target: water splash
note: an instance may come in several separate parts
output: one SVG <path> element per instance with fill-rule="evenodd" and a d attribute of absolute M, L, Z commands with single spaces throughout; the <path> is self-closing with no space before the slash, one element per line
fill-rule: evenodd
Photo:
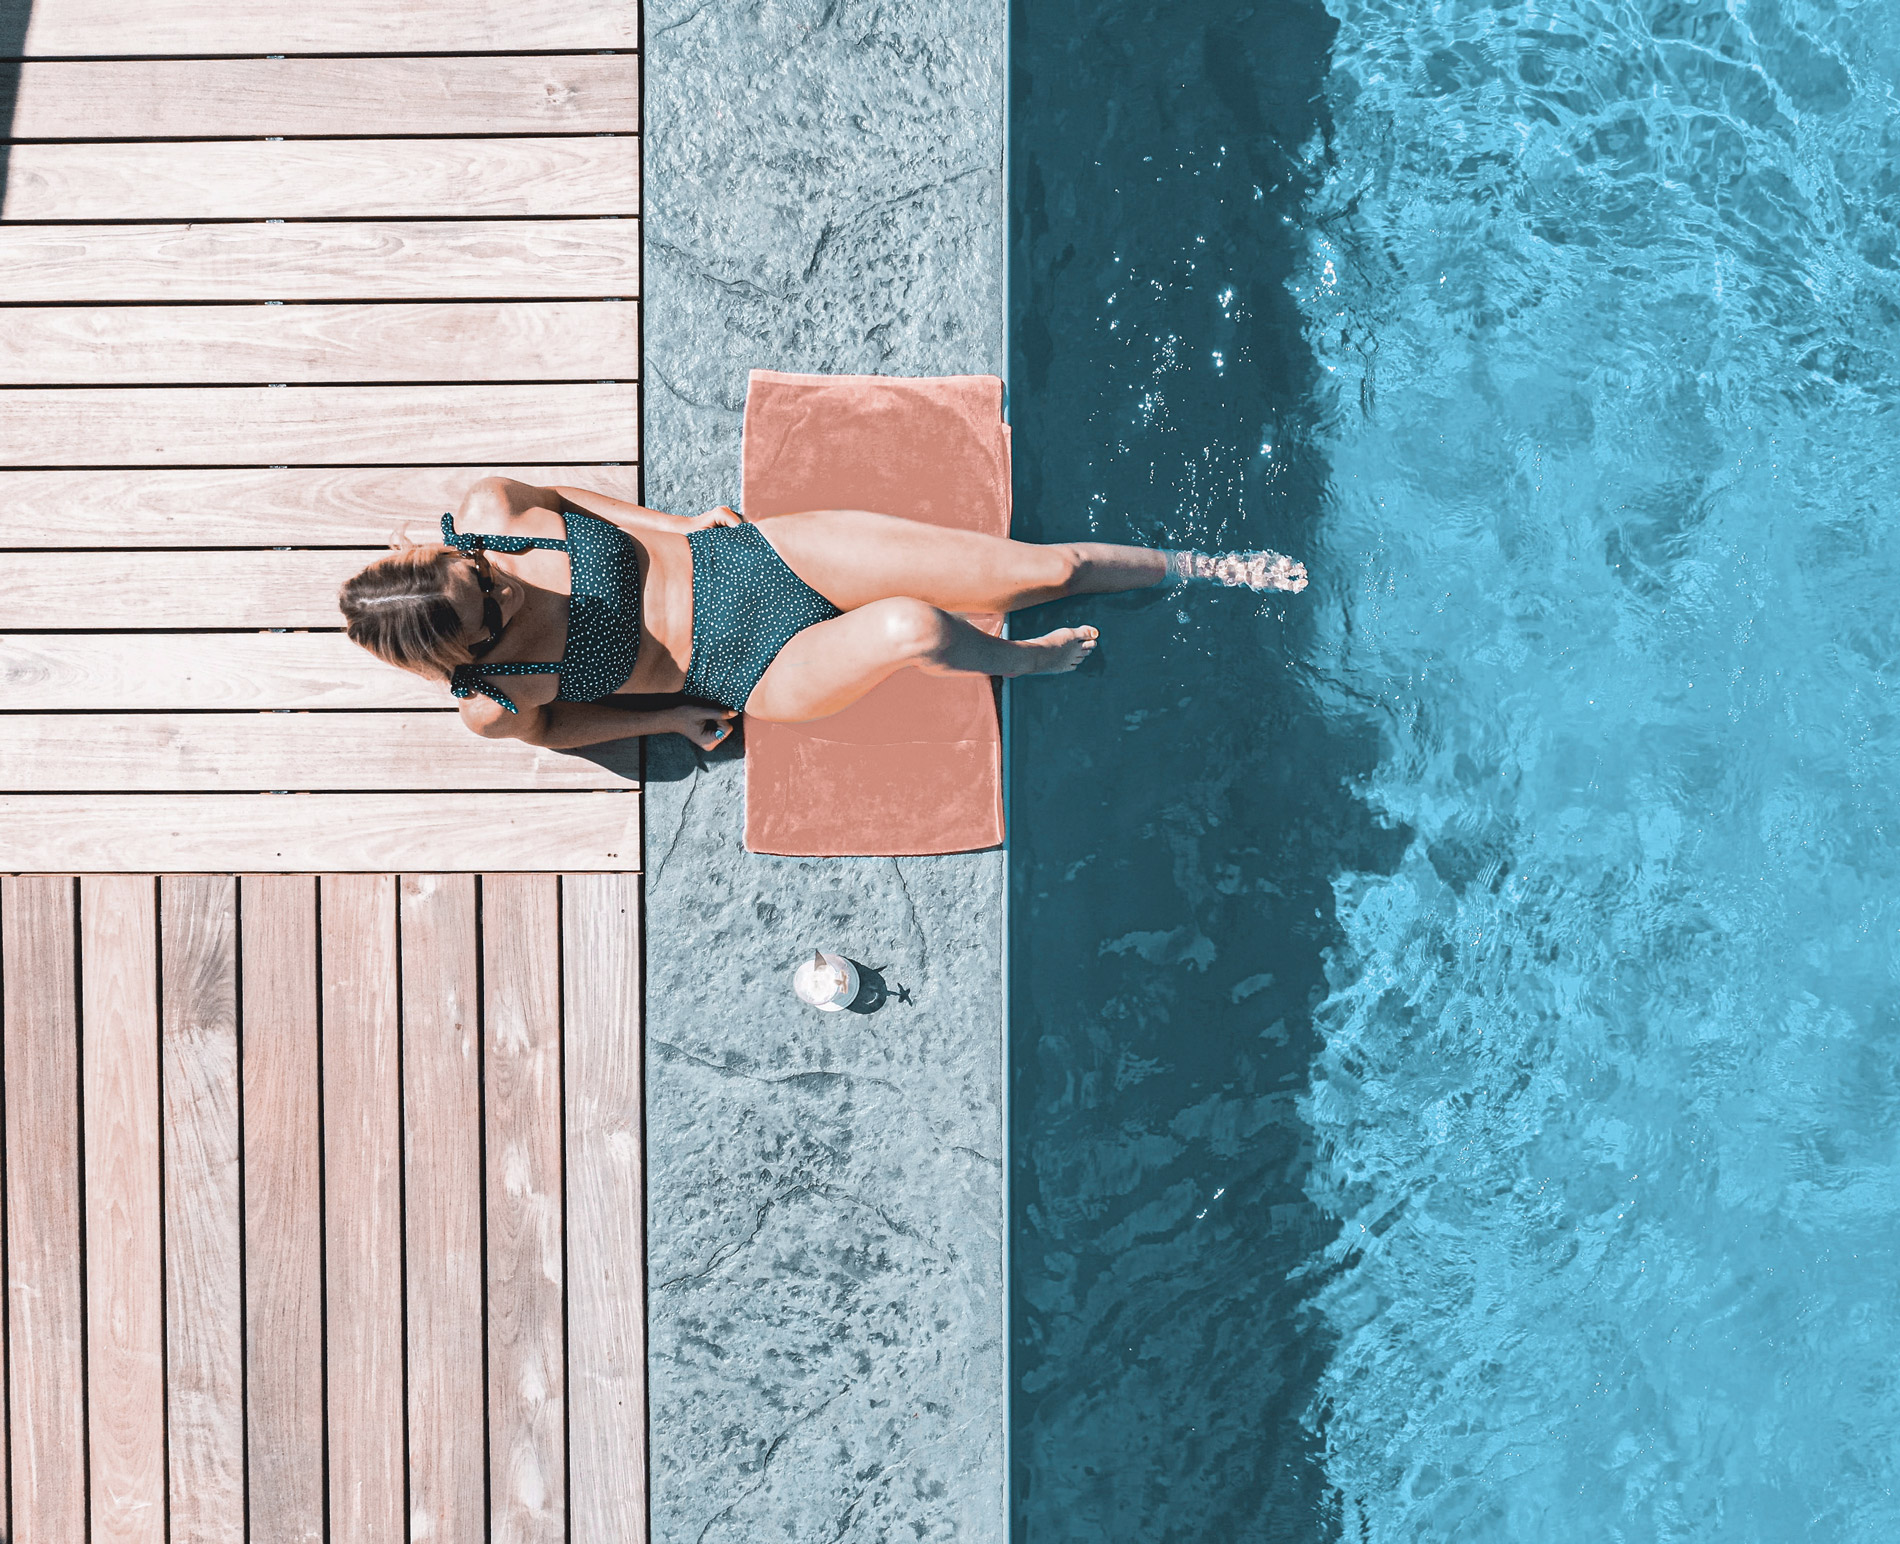
<path fill-rule="evenodd" d="M 1171 550 L 1167 552 L 1168 576 L 1172 580 L 1214 582 L 1230 588 L 1245 588 L 1257 591 L 1279 590 L 1297 593 L 1307 588 L 1308 576 L 1304 565 L 1281 553 L 1269 549 L 1260 551 L 1211 553 Z"/>

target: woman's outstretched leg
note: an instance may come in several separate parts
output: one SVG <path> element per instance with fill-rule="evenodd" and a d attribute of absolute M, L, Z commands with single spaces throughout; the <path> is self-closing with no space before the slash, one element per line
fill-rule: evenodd
<path fill-rule="evenodd" d="M 954 613 L 1006 613 L 1072 595 L 1116 592 L 1155 585 L 1168 577 L 1167 555 L 1155 549 L 1099 543 L 1034 544 L 858 510 L 825 510 L 772 517 L 758 522 L 758 528 L 797 576 L 842 610 L 850 611 L 882 599 L 913 598 Z"/>
<path fill-rule="evenodd" d="M 1094 649 L 1097 633 L 1093 627 L 1064 628 L 1031 640 L 1008 640 L 992 636 L 946 610 L 909 596 L 876 600 L 797 633 L 776 656 L 746 702 L 746 714 L 771 721 L 796 722 L 825 717 L 848 706 L 901 667 L 913 666 L 934 674 L 1009 676 L 1062 672 L 1074 669 Z"/>
<path fill-rule="evenodd" d="M 1070 596 L 1140 589 L 1169 581 L 1204 580 L 1259 589 L 1301 590 L 1306 582 L 1304 566 L 1273 552 L 1205 554 L 1093 542 L 1034 544 L 857 510 L 826 510 L 772 517 L 760 522 L 758 528 L 797 576 L 846 612 L 885 598 L 912 597 L 955 613 L 1006 613 Z"/>

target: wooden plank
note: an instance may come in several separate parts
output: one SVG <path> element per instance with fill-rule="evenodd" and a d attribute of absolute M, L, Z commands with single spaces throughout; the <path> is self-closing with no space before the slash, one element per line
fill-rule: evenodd
<path fill-rule="evenodd" d="M 625 874 L 569 875 L 562 880 L 568 1269 L 570 1512 L 573 1536 L 597 1544 L 643 1544 L 647 1536 L 645 1337 L 645 1237 L 640 889 L 638 877 Z"/>
<path fill-rule="evenodd" d="M 543 465 L 449 467 L 273 468 L 68 471 L 35 470 L 0 473 L 0 548 L 311 545 L 382 547 L 399 527 L 417 541 L 439 540 L 439 514 L 456 508 L 476 478 L 499 474 L 534 484 L 581 487 L 638 503 L 639 471 L 632 465 Z"/>
<path fill-rule="evenodd" d="M 458 463 L 528 459 L 629 460 L 638 459 L 638 394 L 631 381 L 617 384 L 454 385 L 349 387 L 327 386 L 60 389 L 0 388 L 0 464 L 25 467 L 342 464 L 389 462 Z"/>
<path fill-rule="evenodd" d="M 39 61 L 0 67 L 0 97 L 13 100 L 13 139 L 123 139 L 282 135 L 639 133 L 639 57 L 627 54 L 518 57 L 217 59 Z"/>
<path fill-rule="evenodd" d="M 323 1101 L 324 1122 L 330 1537 L 368 1544 L 398 1544 L 405 1539 L 405 1407 L 402 1274 L 402 1154 L 395 879 L 383 874 L 326 877 L 321 882 Z"/>
<path fill-rule="evenodd" d="M 0 680 L 6 708 L 22 711 L 137 709 L 405 708 L 442 706 L 443 686 L 379 662 L 339 633 L 245 633 L 224 635 L 0 635 Z"/>
<path fill-rule="evenodd" d="M 21 1540 L 81 1540 L 86 1534 L 85 1307 L 81 1274 L 79 1040 L 76 1001 L 74 883 L 62 878 L 0 878 L 0 964 L 5 986 L 4 1020 L 9 1440 L 12 1536 Z"/>
<path fill-rule="evenodd" d="M 239 1143 L 237 880 L 226 876 L 182 876 L 160 880 L 163 1041 L 166 1301 L 169 1479 L 172 1538 L 197 1544 L 244 1544 L 243 1294 Z"/>
<path fill-rule="evenodd" d="M 579 789 L 637 787 L 638 745 L 625 741 L 599 762 L 514 741 L 487 741 L 467 731 L 456 712 L 440 711 L 363 714 L 166 714 L 9 716 L 0 737 L 0 791 L 43 792 L 247 792 L 422 789 Z"/>
<path fill-rule="evenodd" d="M 7 623 L 21 629 L 59 629 L 77 624 L 89 628 L 342 628 L 336 597 L 343 581 L 386 553 L 387 549 L 294 549 L 262 551 L 29 552 L 12 554 L 7 562 L 14 591 L 8 598 Z M 440 706 L 446 687 L 438 685 L 431 701 Z"/>
<path fill-rule="evenodd" d="M 624 870 L 638 865 L 640 828 L 639 793 L 340 793 L 274 797 L 253 795 L 0 794 L 0 870 L 36 872 L 335 872 L 508 870 L 526 872 Z"/>
<path fill-rule="evenodd" d="M 0 384 L 268 383 L 593 380 L 634 376 L 639 360 L 638 304 L 595 301 L 213 306 L 182 313 L 175 307 L 11 308 L 0 336 Z"/>
<path fill-rule="evenodd" d="M 86 552 L 19 553 L 8 558 L 18 588 L 7 607 L 7 622 L 18 628 L 59 628 L 78 624 L 87 628 L 342 627 L 335 596 L 343 581 L 385 551 L 357 550 Z"/>
<path fill-rule="evenodd" d="M 228 54 L 494 52 L 577 49 L 637 49 L 639 8 L 621 1 L 560 7 L 525 7 L 502 0 L 441 0 L 426 6 L 390 6 L 375 0 L 333 0 L 320 7 L 290 7 L 263 0 L 153 0 L 131 7 L 108 0 L 63 0 L 58 4 L 31 4 L 29 0 L 0 0 L 0 37 L 21 39 L 19 57 Z"/>
<path fill-rule="evenodd" d="M 631 135 L 577 137 L 65 143 L 17 143 L 10 149 L 0 217 L 12 221 L 133 219 L 414 218 L 638 214 L 640 141 Z"/>
<path fill-rule="evenodd" d="M 0 227 L 0 272 L 7 274 L 7 298 L 14 303 L 225 301 L 635 297 L 638 293 L 640 225 L 635 219 L 585 219 L 536 221 L 270 223 Z"/>
<path fill-rule="evenodd" d="M 315 878 L 301 875 L 248 877 L 241 882 L 242 1062 L 248 1494 L 251 1539 L 257 1544 L 311 1544 L 324 1538 L 324 1460 L 319 1081 L 318 1072 L 317 888 Z"/>
<path fill-rule="evenodd" d="M 81 887 L 82 1011 L 91 1523 L 93 1544 L 163 1544 L 165 1533 L 165 1365 L 159 1140 L 157 881 L 149 876 L 116 875 L 85 879 Z"/>
<path fill-rule="evenodd" d="M 481 1049 L 476 882 L 470 875 L 407 875 L 399 881 L 400 898 L 409 1388 L 410 1536 L 449 1543 L 486 1537 L 482 1292 Z"/>
<path fill-rule="evenodd" d="M 565 1539 L 565 1479 L 560 997 L 561 936 L 558 877 L 546 874 L 486 876 L 481 887 L 484 968 L 488 1255 L 488 1405 L 490 1438 L 491 1538 L 502 1544 L 556 1544 Z"/>

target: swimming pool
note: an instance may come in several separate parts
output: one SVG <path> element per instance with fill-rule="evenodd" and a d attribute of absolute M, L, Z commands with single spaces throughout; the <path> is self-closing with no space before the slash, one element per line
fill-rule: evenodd
<path fill-rule="evenodd" d="M 1900 389 L 1900 8 L 1804 0 L 1519 6 L 1356 0 L 1256 8 L 1018 2 L 1012 27 L 1012 391 L 1019 532 L 1278 546 L 1314 570 L 1306 596 L 1181 595 L 1053 608 L 1103 625 L 1102 665 L 1077 681 L 1019 683 L 1012 706 L 1012 1304 L 1014 1519 L 1018 1539 L 1876 1540 L 1900 1528 L 1900 867 L 1895 848 L 1895 525 Z"/>

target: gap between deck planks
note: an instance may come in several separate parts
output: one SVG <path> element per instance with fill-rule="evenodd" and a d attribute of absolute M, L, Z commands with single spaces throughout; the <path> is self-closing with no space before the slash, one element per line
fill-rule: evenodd
<path fill-rule="evenodd" d="M 13 100 L 11 135 L 14 140 L 199 138 L 277 135 L 320 136 L 581 133 L 638 133 L 640 126 L 639 57 L 631 53 L 527 57 L 45 60 L 0 66 L 0 97 Z"/>
<path fill-rule="evenodd" d="M 93 1539 L 161 1544 L 168 1505 L 173 1537 L 214 1544 L 324 1537 L 378 1544 L 423 1537 L 639 1542 L 645 1537 L 639 926 L 636 876 L 365 876 L 0 878 L 0 1083 L 5 1087 L 10 1494 L 16 1538 L 72 1539 Z"/>

